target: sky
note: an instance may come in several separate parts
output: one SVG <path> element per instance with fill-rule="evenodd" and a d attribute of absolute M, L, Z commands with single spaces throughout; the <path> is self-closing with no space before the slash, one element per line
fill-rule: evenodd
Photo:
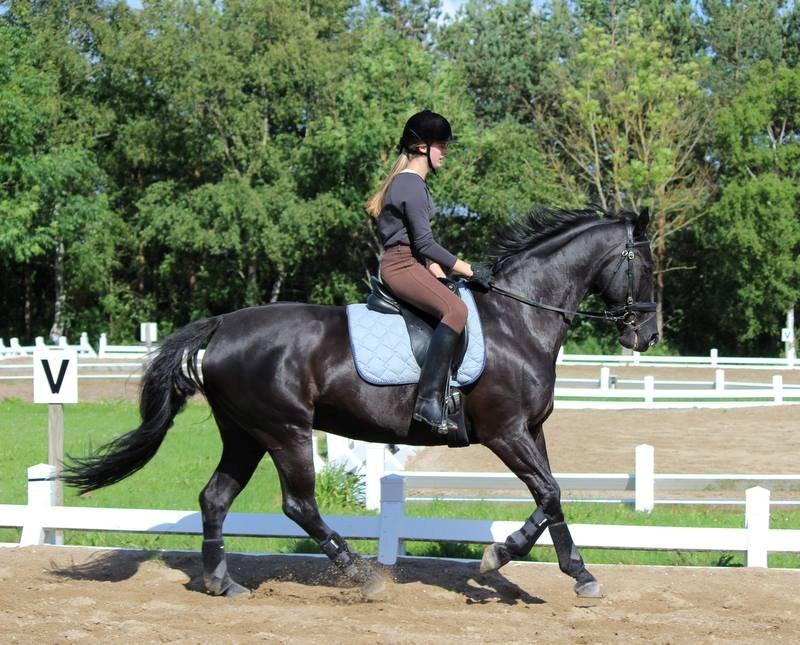
<path fill-rule="evenodd" d="M 465 4 L 466 0 L 443 0 L 442 5 L 442 10 L 444 14 L 454 15 L 458 8 Z"/>

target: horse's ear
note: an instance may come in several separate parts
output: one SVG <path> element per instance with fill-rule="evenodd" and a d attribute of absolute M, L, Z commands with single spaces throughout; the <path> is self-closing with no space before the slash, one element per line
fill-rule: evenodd
<path fill-rule="evenodd" d="M 639 213 L 635 220 L 634 233 L 637 237 L 646 237 L 646 230 L 650 219 L 649 208 L 645 206 Z"/>

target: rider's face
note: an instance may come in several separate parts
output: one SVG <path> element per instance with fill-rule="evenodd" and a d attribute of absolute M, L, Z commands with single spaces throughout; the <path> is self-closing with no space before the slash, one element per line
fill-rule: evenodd
<path fill-rule="evenodd" d="M 430 157 L 432 168 L 439 168 L 442 164 L 448 152 L 448 144 L 445 142 L 434 142 L 430 148 Z"/>

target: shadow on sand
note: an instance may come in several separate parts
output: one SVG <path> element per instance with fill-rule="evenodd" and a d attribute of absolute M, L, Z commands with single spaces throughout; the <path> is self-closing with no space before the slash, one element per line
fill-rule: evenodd
<path fill-rule="evenodd" d="M 437 587 L 463 596 L 466 604 L 500 603 L 509 605 L 524 604 L 541 604 L 545 601 L 528 593 L 499 573 L 480 575 L 478 562 L 462 562 L 434 559 L 419 559 L 401 558 L 395 566 L 389 567 L 372 562 L 384 575 L 386 579 L 397 585 L 416 583 Z M 343 577 L 326 558 L 294 555 L 257 555 L 227 554 L 230 573 L 235 580 L 252 590 L 284 582 L 290 582 L 312 586 L 357 589 L 358 585 Z M 50 574 L 75 580 L 89 580 L 103 582 L 120 582 L 135 577 L 142 563 L 152 560 L 162 561 L 167 567 L 183 572 L 190 580 L 184 585 L 187 590 L 204 593 L 200 555 L 191 553 L 114 550 L 99 552 L 83 562 L 66 566 L 51 562 Z"/>

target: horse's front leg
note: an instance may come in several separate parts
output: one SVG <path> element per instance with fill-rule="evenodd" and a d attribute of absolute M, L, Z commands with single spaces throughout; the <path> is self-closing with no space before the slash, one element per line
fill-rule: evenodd
<path fill-rule="evenodd" d="M 487 546 L 481 564 L 481 574 L 495 571 L 515 558 L 522 558 L 528 554 L 545 529 L 549 529 L 561 570 L 576 580 L 575 590 L 578 595 L 584 597 L 603 597 L 602 587 L 588 570 L 572 538 L 564 517 L 560 499 L 560 489 L 550 470 L 545 451 L 537 445 L 543 438 L 540 425 L 530 433 L 523 423 L 515 431 L 499 434 L 484 442 L 526 485 L 537 503 L 537 508 L 520 529 L 509 535 L 504 543 L 497 543 Z"/>

